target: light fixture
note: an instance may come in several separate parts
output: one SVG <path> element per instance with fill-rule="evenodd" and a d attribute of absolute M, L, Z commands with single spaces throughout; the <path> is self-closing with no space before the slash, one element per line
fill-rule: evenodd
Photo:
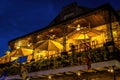
<path fill-rule="evenodd" d="M 80 24 L 78 24 L 76 30 L 79 31 L 80 29 Z"/>
<path fill-rule="evenodd" d="M 114 69 L 110 68 L 109 70 L 108 68 L 108 72 L 114 72 Z"/>
<path fill-rule="evenodd" d="M 51 79 L 53 77 L 50 75 L 49 74 L 48 79 Z"/>
<path fill-rule="evenodd" d="M 81 76 L 80 70 L 79 72 L 78 70 L 76 74 L 79 76 Z"/>
<path fill-rule="evenodd" d="M 15 47 L 18 49 L 21 47 L 19 46 Z"/>
<path fill-rule="evenodd" d="M 30 44 L 26 45 L 29 47 L 30 47 Z"/>
<path fill-rule="evenodd" d="M 40 38 L 39 34 L 37 37 L 38 38 Z"/>

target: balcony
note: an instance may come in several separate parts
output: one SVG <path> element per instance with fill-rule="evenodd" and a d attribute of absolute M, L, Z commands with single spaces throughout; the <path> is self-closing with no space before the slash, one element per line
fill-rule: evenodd
<path fill-rule="evenodd" d="M 79 70 L 79 72 L 85 74 L 83 73 L 97 72 L 101 72 L 106 71 L 110 68 L 114 67 L 115 70 L 119 70 L 120 68 L 120 61 L 119 57 L 120 57 L 119 51 L 117 48 L 113 53 L 112 47 L 109 47 L 107 50 L 105 46 L 89 50 L 78 52 L 73 53 L 75 54 L 69 54 L 70 52 L 65 53 L 61 53 L 61 55 L 56 57 L 52 56 L 48 58 L 41 59 L 37 61 L 31 61 L 30 63 L 26 63 L 22 64 L 27 70 L 28 72 L 27 76 L 30 77 L 34 78 L 39 77 L 45 77 L 45 78 L 49 76 L 50 75 L 54 76 L 57 75 L 63 75 L 64 73 L 66 74 L 77 73 Z M 8 64 L 6 64 L 7 66 L 2 67 L 0 73 L 2 73 L 4 71 L 8 71 L 8 75 L 7 78 L 10 79 L 21 79 L 20 74 L 20 67 L 21 65 L 17 62 L 12 63 L 14 64 Z"/>

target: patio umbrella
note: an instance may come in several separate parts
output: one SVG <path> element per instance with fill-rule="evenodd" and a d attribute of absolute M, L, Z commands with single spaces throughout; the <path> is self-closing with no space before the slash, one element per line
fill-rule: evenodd
<path fill-rule="evenodd" d="M 41 43 L 40 44 L 38 47 L 35 47 L 40 50 L 53 51 L 58 51 L 63 49 L 63 48 L 62 44 L 59 43 L 53 40 L 45 40 Z"/>
<path fill-rule="evenodd" d="M 5 55 L 1 57 L 0 58 L 0 63 L 5 63 L 10 62 L 17 59 L 17 57 L 15 57 L 11 59 L 11 55 L 10 54 L 6 54 L 8 55 Z"/>
<path fill-rule="evenodd" d="M 10 54 L 2 56 L 1 58 L 0 56 L 0 63 L 5 63 L 13 61 L 17 59 L 19 58 L 17 57 L 26 56 L 32 54 L 32 51 L 34 50 L 24 48 L 20 48 L 20 49 L 13 50 Z"/>
<path fill-rule="evenodd" d="M 10 57 L 10 61 L 12 61 L 16 60 L 20 57 L 24 56 L 28 56 L 28 55 L 32 54 L 33 50 L 25 48 L 21 48 L 14 50 L 9 54 Z"/>
<path fill-rule="evenodd" d="M 77 40 L 82 39 L 89 39 L 89 37 L 92 37 L 100 35 L 102 32 L 103 31 L 93 29 L 89 29 L 85 31 L 86 32 L 79 30 L 81 31 L 75 31 L 69 34 L 68 37 L 68 38 Z"/>
<path fill-rule="evenodd" d="M 17 57 L 26 56 L 32 54 L 32 52 L 33 50 L 25 48 L 20 48 L 18 49 L 17 49 L 11 52 L 10 55 L 12 57 Z"/>
<path fill-rule="evenodd" d="M 86 49 L 91 47 L 91 42 L 89 42 L 98 36 L 100 36 L 103 32 L 104 31 L 93 29 L 84 29 L 86 30 L 81 30 L 77 31 L 77 30 L 74 31 L 68 35 L 68 39 L 71 39 L 76 42 L 76 43 L 78 50 L 80 49 L 81 50 L 85 49 L 86 47 Z"/>
<path fill-rule="evenodd" d="M 45 40 L 41 43 L 36 44 L 40 46 L 38 46 L 37 45 L 36 50 L 47 51 L 49 53 L 47 54 L 49 57 L 50 53 L 52 56 L 53 51 L 61 51 L 63 48 L 62 44 L 61 44 L 58 42 L 54 40 Z M 46 53 L 42 52 L 43 53 L 45 53 L 43 55 Z"/>
<path fill-rule="evenodd" d="M 5 63 L 9 62 L 10 58 L 8 55 L 3 55 L 5 56 L 0 57 L 0 65 L 1 63 Z"/>

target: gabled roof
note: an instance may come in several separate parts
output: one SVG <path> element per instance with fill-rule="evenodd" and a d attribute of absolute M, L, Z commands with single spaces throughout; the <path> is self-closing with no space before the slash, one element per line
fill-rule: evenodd
<path fill-rule="evenodd" d="M 74 3 L 70 4 L 65 7 L 64 6 L 62 10 L 55 18 L 48 26 L 50 26 L 65 20 L 71 18 L 72 18 L 76 16 L 91 10 L 93 8 L 82 7 L 84 6 L 78 6 L 77 3 Z"/>

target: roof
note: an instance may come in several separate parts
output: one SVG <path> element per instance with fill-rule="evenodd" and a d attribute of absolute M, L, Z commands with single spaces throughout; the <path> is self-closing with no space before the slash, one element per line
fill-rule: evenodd
<path fill-rule="evenodd" d="M 10 45 L 10 43 L 12 43 L 22 38 L 24 38 L 31 35 L 35 35 L 41 33 L 39 32 L 44 32 L 45 35 L 51 34 L 49 33 L 51 32 L 47 31 L 44 30 L 48 29 L 52 27 L 55 27 L 55 25 L 57 29 L 58 25 L 59 27 L 60 28 L 59 24 L 60 26 L 62 23 L 62 25 L 70 23 L 70 24 L 75 26 L 75 24 L 79 22 L 82 26 L 86 26 L 85 24 L 86 20 L 91 23 L 92 28 L 93 27 L 102 25 L 106 23 L 105 19 L 101 16 L 105 16 L 104 17 L 108 15 L 104 15 L 106 12 L 110 10 L 112 13 L 113 14 L 118 17 L 115 19 L 119 18 L 120 19 L 119 15 L 117 14 L 115 10 L 110 6 L 112 5 L 106 4 L 105 4 L 101 6 L 94 9 L 93 9 L 84 8 L 85 10 L 86 9 L 86 11 L 84 12 L 79 12 L 76 14 L 75 12 L 74 16 L 71 15 L 73 15 L 72 13 L 68 15 L 70 17 L 66 18 L 65 19 L 65 15 L 63 15 L 65 7 L 64 9 L 63 7 L 63 9 L 59 15 L 47 26 L 46 27 L 33 32 L 17 38 L 12 40 L 10 40 L 8 44 Z M 76 10 L 76 12 L 80 10 L 79 9 L 84 9 L 83 8 L 84 7 L 78 7 L 78 6 L 74 4 L 74 8 L 73 6 L 74 10 L 76 6 L 77 7 Z M 57 34 L 60 32 L 57 32 L 58 31 L 60 30 L 57 30 L 56 29 Z M 63 16 L 60 18 L 61 14 Z M 59 19 L 63 19 L 61 20 L 57 20 Z M 60 36 L 62 35 L 60 34 L 58 35 Z"/>
<path fill-rule="evenodd" d="M 68 5 L 64 7 L 63 8 L 62 10 L 55 18 L 48 26 L 55 25 L 55 24 L 70 18 L 74 18 L 76 16 L 86 12 L 92 9 L 93 8 L 82 7 L 84 6 L 78 6 L 77 3 L 73 3 Z"/>

